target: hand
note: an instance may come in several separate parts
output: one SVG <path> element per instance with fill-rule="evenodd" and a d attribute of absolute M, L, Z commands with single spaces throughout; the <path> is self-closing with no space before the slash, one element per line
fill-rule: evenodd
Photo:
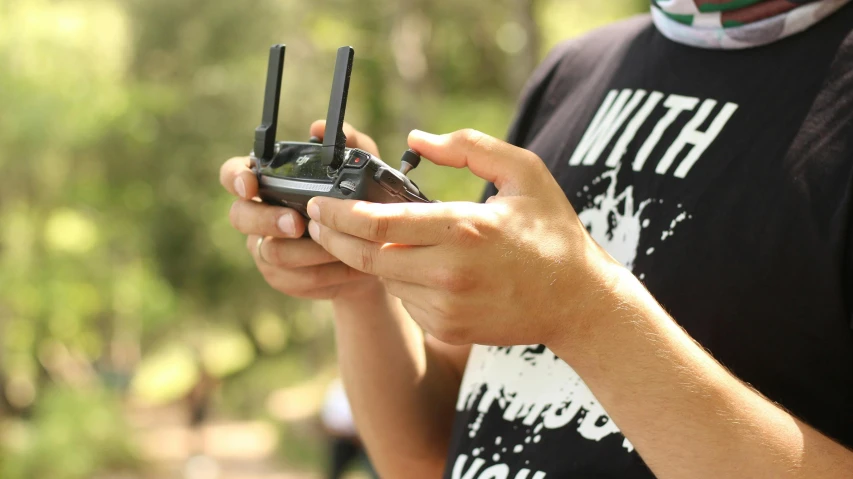
<path fill-rule="evenodd" d="M 441 136 L 415 131 L 409 136 L 409 146 L 437 165 L 469 168 L 476 175 L 495 184 L 500 192 L 483 204 L 461 202 L 429 204 L 409 203 L 383 204 L 315 197 L 308 205 L 310 235 L 330 253 L 355 269 L 381 277 L 389 293 L 400 298 L 412 317 L 428 332 L 444 342 L 455 344 L 474 343 L 500 345 L 545 343 L 556 334 L 581 323 L 576 318 L 589 315 L 588 307 L 594 303 L 594 292 L 608 283 L 615 261 L 593 241 L 544 163 L 534 154 L 475 131 L 467 130 Z"/>
<path fill-rule="evenodd" d="M 289 208 L 269 205 L 257 200 L 258 185 L 256 175 L 249 169 L 249 157 L 231 158 L 220 169 L 220 180 L 225 189 L 238 197 L 230 211 L 230 219 L 233 226 L 241 232 L 248 235 L 247 246 L 264 278 L 274 289 L 291 296 L 314 299 L 330 299 L 374 297 L 363 293 L 382 289 L 376 278 L 347 266 L 310 239 L 301 237 L 305 227 L 305 221 L 299 213 Z M 347 139 L 347 146 L 360 148 L 378 156 L 376 144 L 372 139 L 356 130 L 350 124 L 345 124 L 344 129 Z M 311 124 L 310 135 L 322 138 L 325 126 L 324 120 Z"/>

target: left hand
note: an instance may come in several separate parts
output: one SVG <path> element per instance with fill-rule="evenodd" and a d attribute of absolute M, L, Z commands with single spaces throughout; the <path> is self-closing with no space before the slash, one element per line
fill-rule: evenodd
<path fill-rule="evenodd" d="M 592 240 L 562 191 L 540 158 L 532 153 L 470 129 L 440 136 L 414 131 L 409 138 L 409 146 L 437 165 L 469 168 L 474 174 L 496 185 L 499 193 L 483 204 L 466 202 L 377 204 L 368 202 L 315 197 L 308 205 L 310 235 L 329 252 L 351 267 L 382 278 L 389 293 L 400 298 L 413 319 L 438 340 L 453 344 L 545 344 L 569 331 L 585 327 L 580 320 L 594 316 L 590 310 L 598 293 L 608 288 L 615 261 Z"/>

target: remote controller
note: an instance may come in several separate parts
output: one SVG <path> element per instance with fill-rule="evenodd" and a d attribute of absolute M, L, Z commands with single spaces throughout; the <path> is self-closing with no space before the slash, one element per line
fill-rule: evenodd
<path fill-rule="evenodd" d="M 343 127 L 354 54 L 352 47 L 342 47 L 338 51 L 323 142 L 314 137 L 308 142 L 275 142 L 285 51 L 285 45 L 273 45 L 270 50 L 262 122 L 255 132 L 254 150 L 251 154 L 252 168 L 258 176 L 260 198 L 266 203 L 293 208 L 307 218 L 306 206 L 310 199 L 317 196 L 361 200 L 379 203 L 408 202 L 430 202 L 405 174 L 418 166 L 421 156 L 410 149 L 403 154 L 399 171 L 389 166 L 380 159 L 363 150 L 347 148 Z"/>

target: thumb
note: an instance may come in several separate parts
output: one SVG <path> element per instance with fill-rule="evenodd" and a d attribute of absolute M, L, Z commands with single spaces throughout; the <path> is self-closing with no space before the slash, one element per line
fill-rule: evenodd
<path fill-rule="evenodd" d="M 544 165 L 539 157 L 527 150 L 522 149 L 475 130 L 467 129 L 443 135 L 436 135 L 416 130 L 411 132 L 408 139 L 409 146 L 430 161 L 438 165 L 460 168 L 466 167 L 478 177 L 495 184 L 501 195 L 517 196 L 532 191 L 535 187 L 536 178 L 543 173 Z"/>

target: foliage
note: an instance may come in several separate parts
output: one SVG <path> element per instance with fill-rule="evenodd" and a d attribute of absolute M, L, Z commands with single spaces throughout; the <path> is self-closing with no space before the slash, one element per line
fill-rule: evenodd
<path fill-rule="evenodd" d="M 87 479 L 102 471 L 119 471 L 137 467 L 139 460 L 133 452 L 127 439 L 129 430 L 122 426 L 122 411 L 116 405 L 116 398 L 104 390 L 74 389 L 52 386 L 45 392 L 29 422 L 11 422 L 3 425 L 13 431 L 9 444 L 16 460 L 0 463 L 0 478 L 18 478 Z"/>
<path fill-rule="evenodd" d="M 122 422 L 115 403 L 129 395 L 156 403 L 184 397 L 202 376 L 222 381 L 221 409 L 237 414 L 254 415 L 247 406 L 261 407 L 269 391 L 325 371 L 333 360 L 330 309 L 276 295 L 260 279 L 245 249 L 245 241 L 228 223 L 229 198 L 217 184 L 218 167 L 226 158 L 247 153 L 260 112 L 267 47 L 273 43 L 288 43 L 279 138 L 299 139 L 307 136 L 307 126 L 325 113 L 335 47 L 352 43 L 358 51 L 347 120 L 374 136 L 391 165 L 405 148 L 406 133 L 414 127 L 441 133 L 470 126 L 501 137 L 509 124 L 518 92 L 537 61 L 562 37 L 645 8 L 646 1 L 598 2 L 591 0 L 501 0 L 486 4 L 472 0 L 359 0 L 245 0 L 0 0 L 0 337 L 0 414 L 17 418 L 31 439 L 25 454 L 0 455 L 1 477 L 74 477 L 127 460 Z M 423 166 L 412 176 L 438 199 L 475 200 L 483 184 L 467 172 Z M 65 458 L 68 435 L 77 428 L 92 434 L 74 444 L 78 455 Z M 107 429 L 92 431 L 87 418 Z M 44 457 L 57 458 L 37 467 Z"/>

